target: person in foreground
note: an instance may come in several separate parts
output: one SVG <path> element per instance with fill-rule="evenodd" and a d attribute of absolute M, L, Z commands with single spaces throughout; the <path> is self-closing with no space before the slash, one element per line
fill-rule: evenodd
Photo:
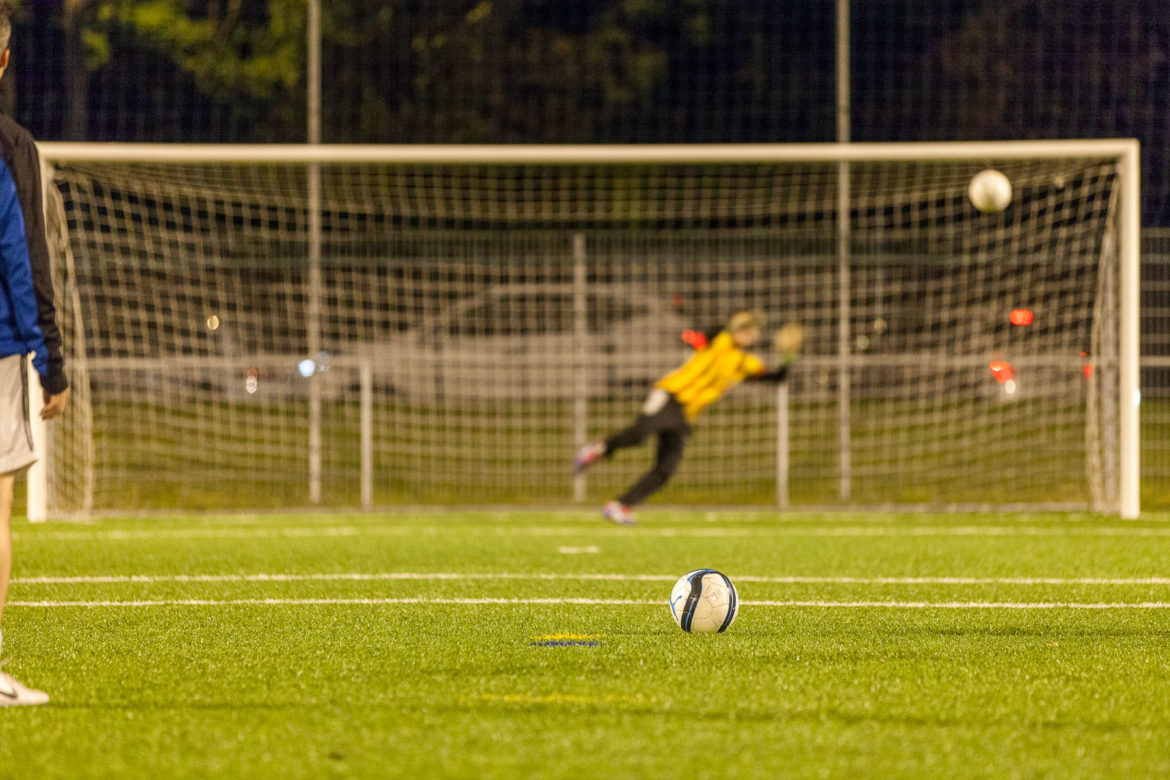
<path fill-rule="evenodd" d="M 0 283 L 0 417 L 0 622 L 6 602 L 12 564 L 12 546 L 10 526 L 15 477 L 36 461 L 29 421 L 27 355 L 34 352 L 34 366 L 38 374 L 44 398 L 41 418 L 48 420 L 63 413 L 70 393 L 64 370 L 60 334 L 56 324 L 54 298 L 42 207 L 40 163 L 34 140 L 26 130 L 8 117 L 0 117 Z M 21 684 L 10 675 L 0 671 L 0 706 L 45 704 L 49 695 Z M 0 78 L 10 62 L 9 40 L 12 29 L 12 5 L 5 0 L 0 0 Z M 3 651 L 3 635 L 0 629 L 0 659 Z"/>
<path fill-rule="evenodd" d="M 742 380 L 783 381 L 803 339 L 802 327 L 794 323 L 785 326 L 776 333 L 775 345 L 783 356 L 781 365 L 770 372 L 759 358 L 747 352 L 759 339 L 763 323 L 762 315 L 751 310 L 735 314 L 726 326 L 711 337 L 691 331 L 684 335 L 696 351 L 685 363 L 655 384 L 632 426 L 605 438 L 590 442 L 579 451 L 574 463 L 574 470 L 579 474 L 603 456 L 610 456 L 617 450 L 641 444 L 650 434 L 657 434 L 657 451 L 654 465 L 623 495 L 605 504 L 602 511 L 604 517 L 616 523 L 626 525 L 635 523 L 632 508 L 665 485 L 681 461 L 684 447 L 691 432 L 690 424 L 701 410 Z"/>

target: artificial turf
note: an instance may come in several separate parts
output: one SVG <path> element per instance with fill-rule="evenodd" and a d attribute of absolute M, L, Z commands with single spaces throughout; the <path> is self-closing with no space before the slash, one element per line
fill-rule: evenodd
<path fill-rule="evenodd" d="M 5 624 L 6 671 L 54 697 L 48 707 L 0 709 L 0 777 L 941 777 L 1150 777 L 1170 775 L 1170 518 L 1151 514 L 1131 523 L 1085 515 L 817 515 L 756 512 L 645 511 L 634 529 L 605 525 L 592 512 L 423 512 L 106 519 L 91 525 L 15 523 L 16 567 Z M 743 603 L 738 621 L 722 636 L 688 636 L 675 627 L 665 604 L 675 577 L 700 566 L 720 569 L 736 580 Z"/>

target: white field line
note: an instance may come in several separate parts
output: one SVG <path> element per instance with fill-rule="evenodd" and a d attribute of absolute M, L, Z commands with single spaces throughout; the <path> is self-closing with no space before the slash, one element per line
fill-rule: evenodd
<path fill-rule="evenodd" d="M 398 598 L 288 598 L 119 600 L 31 601 L 9 601 L 8 607 L 154 607 L 177 606 L 210 606 L 355 605 L 599 605 L 666 605 L 665 601 L 577 598 L 530 598 L 526 599 L 478 597 L 470 598 L 444 598 L 402 597 Z"/>
<path fill-rule="evenodd" d="M 113 601 L 12 601 L 8 607 L 67 608 L 217 606 L 302 606 L 325 605 L 590 605 L 613 606 L 666 606 L 665 601 L 645 600 L 570 598 L 408 598 L 314 599 L 273 598 L 269 599 L 196 599 Z M 1097 610 L 1155 610 L 1170 609 L 1170 602 L 1102 603 L 1056 602 L 957 602 L 841 601 L 747 601 L 743 605 L 755 607 L 846 609 L 866 608 L 921 609 Z"/>
<path fill-rule="evenodd" d="M 756 607 L 801 607 L 844 608 L 848 609 L 882 607 L 893 609 L 1170 609 L 1170 601 L 1152 601 L 1083 603 L 1074 601 L 744 601 L 745 605 Z"/>
<path fill-rule="evenodd" d="M 748 605 L 760 607 L 858 608 L 931 609 L 1005 609 L 1024 610 L 1047 609 L 1093 610 L 1156 609 L 1170 609 L 1170 602 L 1138 602 L 1098 603 L 1060 602 L 929 602 L 871 601 L 760 601 L 742 602 Z"/>
<path fill-rule="evenodd" d="M 27 533 L 13 531 L 12 537 L 56 541 L 113 541 L 199 539 L 226 539 L 322 537 L 355 537 L 369 535 L 404 535 L 414 530 L 408 527 L 388 527 L 366 528 L 339 526 L 326 527 L 250 528 L 246 527 L 218 528 L 126 530 L 61 531 Z"/>
<path fill-rule="evenodd" d="M 677 576 L 664 574 L 579 573 L 472 573 L 435 572 L 376 572 L 372 573 L 282 573 L 177 575 L 92 575 L 25 577 L 11 579 L 13 585 L 100 584 L 300 582 L 321 582 L 506 580 L 653 582 L 674 582 Z M 843 576 L 766 576 L 736 575 L 735 582 L 771 584 L 944 585 L 964 585 L 1139 586 L 1143 585 L 1162 586 L 1170 585 L 1170 577 L 1097 578 L 1019 577 L 869 577 Z"/>
<path fill-rule="evenodd" d="M 241 527 L 220 528 L 60 531 L 13 532 L 13 538 L 47 541 L 124 541 L 180 539 L 231 539 L 405 536 L 409 535 L 434 536 L 442 534 L 479 535 L 506 537 L 594 537 L 598 536 L 688 538 L 884 537 L 1170 537 L 1170 527 L 1129 527 L 1123 526 L 1082 528 L 1075 526 L 973 526 L 893 527 L 854 525 L 838 525 L 818 527 L 728 528 L 711 527 L 701 528 L 618 528 L 584 524 L 574 527 L 479 527 L 434 525 L 426 526 L 400 525 L 261 528 Z"/>

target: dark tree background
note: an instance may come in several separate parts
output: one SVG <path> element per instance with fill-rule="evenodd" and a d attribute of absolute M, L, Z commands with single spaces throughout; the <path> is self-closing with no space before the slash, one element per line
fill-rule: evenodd
<path fill-rule="evenodd" d="M 834 0 L 323 0 L 324 140 L 333 143 L 788 142 L 835 140 Z M 852 136 L 855 141 L 1096 137 L 1138 137 L 1144 145 L 1144 224 L 1170 226 L 1170 3 L 1164 0 L 852 0 Z M 15 59 L 5 86 L 4 106 L 44 140 L 296 142 L 305 140 L 305 0 L 24 0 L 12 46 Z"/>

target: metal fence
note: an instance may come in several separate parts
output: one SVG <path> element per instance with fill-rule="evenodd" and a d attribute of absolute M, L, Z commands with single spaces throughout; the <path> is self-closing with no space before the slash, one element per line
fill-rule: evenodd
<path fill-rule="evenodd" d="M 1143 509 L 1164 509 L 1170 506 L 1170 230 L 1146 228 L 1143 233 L 1142 302 L 1142 409 L 1141 407 Z"/>

